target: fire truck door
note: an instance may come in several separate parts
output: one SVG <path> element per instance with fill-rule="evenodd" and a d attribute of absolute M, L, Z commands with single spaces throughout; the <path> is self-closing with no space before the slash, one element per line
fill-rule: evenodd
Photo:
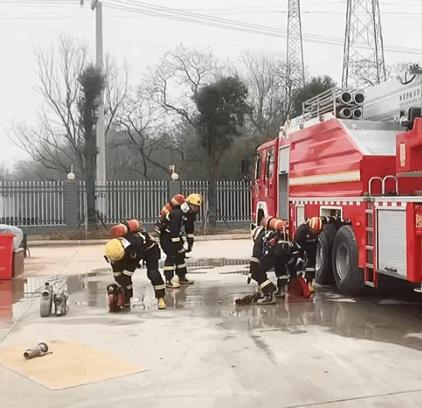
<path fill-rule="evenodd" d="M 255 184 L 254 193 L 256 197 L 258 197 L 262 196 L 263 192 L 262 190 L 264 182 L 263 181 L 262 169 L 263 163 L 263 157 L 262 153 L 258 153 L 256 157 L 255 170 Z"/>
<path fill-rule="evenodd" d="M 289 147 L 284 147 L 279 149 L 279 167 L 278 165 L 279 173 L 278 188 L 279 193 L 278 202 L 278 214 L 280 218 L 288 220 L 289 211 L 288 179 L 289 169 Z"/>

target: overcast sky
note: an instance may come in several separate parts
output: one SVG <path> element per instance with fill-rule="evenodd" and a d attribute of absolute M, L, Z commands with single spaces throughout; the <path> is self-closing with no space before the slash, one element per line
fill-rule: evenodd
<path fill-rule="evenodd" d="M 35 113 L 41 100 L 34 89 L 37 83 L 35 68 L 34 48 L 47 47 L 53 44 L 62 33 L 83 40 L 94 50 L 95 19 L 88 0 L 83 8 L 79 6 L 79 0 L 0 0 L 0 144 L 0 161 L 10 166 L 17 160 L 25 158 L 24 154 L 9 141 L 7 134 L 12 122 L 24 122 L 28 125 L 37 123 Z M 139 14 L 129 10 L 142 2 L 138 0 L 104 0 L 104 49 L 120 60 L 128 62 L 132 69 L 132 81 L 136 81 L 147 67 L 155 64 L 165 51 L 170 50 L 182 43 L 188 47 L 201 48 L 211 47 L 217 57 L 236 59 L 243 50 L 277 52 L 284 56 L 286 39 L 195 24 Z M 151 5 L 185 9 L 204 14 L 286 30 L 286 12 L 288 0 L 212 0 L 150 0 Z M 420 49 L 420 54 L 386 52 L 386 63 L 391 64 L 402 61 L 422 61 L 422 0 L 379 0 L 382 14 L 384 41 L 386 47 L 395 46 Z M 344 33 L 346 1 L 336 0 L 302 0 L 303 22 L 303 32 L 315 36 L 343 39 Z M 337 82 L 341 80 L 342 58 L 342 46 L 306 41 L 304 45 L 305 62 L 308 72 L 313 75 L 330 74 Z"/>

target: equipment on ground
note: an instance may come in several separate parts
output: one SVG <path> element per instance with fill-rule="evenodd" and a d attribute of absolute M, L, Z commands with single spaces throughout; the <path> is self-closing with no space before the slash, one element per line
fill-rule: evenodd
<path fill-rule="evenodd" d="M 53 296 L 53 289 L 49 282 L 46 282 L 41 292 L 40 305 L 40 316 L 42 317 L 46 317 L 50 316 L 52 308 Z"/>
<path fill-rule="evenodd" d="M 40 302 L 40 317 L 49 317 L 52 312 L 53 303 L 54 305 L 54 312 L 55 316 L 63 316 L 67 314 L 69 309 L 68 303 L 68 299 L 67 284 L 65 280 L 61 279 L 55 279 L 45 282 L 44 286 L 41 291 Z"/>
<path fill-rule="evenodd" d="M 39 343 L 37 346 L 31 349 L 27 349 L 23 354 L 23 356 L 27 359 L 31 359 L 36 357 L 40 357 L 45 355 L 48 354 L 48 345 L 45 343 Z"/>
<path fill-rule="evenodd" d="M 119 312 L 123 310 L 124 309 L 125 301 L 125 297 L 123 288 L 114 283 L 113 284 L 109 284 L 107 287 L 107 302 L 109 309 L 110 312 L 113 313 Z"/>
<path fill-rule="evenodd" d="M 252 304 L 256 304 L 259 298 L 260 299 L 261 298 L 261 294 L 258 292 L 255 293 L 251 295 L 247 295 L 241 298 L 236 299 L 235 302 L 236 305 L 240 306 Z"/>

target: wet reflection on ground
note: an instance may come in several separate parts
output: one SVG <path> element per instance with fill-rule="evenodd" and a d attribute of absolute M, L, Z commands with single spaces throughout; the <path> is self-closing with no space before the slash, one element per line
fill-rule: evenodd
<path fill-rule="evenodd" d="M 246 285 L 245 277 L 236 275 L 246 273 L 248 262 L 244 260 L 211 259 L 189 262 L 190 273 L 198 279 L 195 285 L 167 291 L 166 302 L 169 310 L 176 309 L 181 316 L 192 317 L 197 316 L 214 319 L 217 325 L 226 330 L 231 331 L 247 332 L 259 341 L 259 337 L 265 333 L 280 332 L 290 335 L 304 335 L 315 329 L 327 331 L 340 336 L 398 344 L 413 349 L 422 350 L 422 295 L 416 295 L 408 290 L 384 297 L 349 298 L 339 295 L 333 288 L 319 288 L 311 299 L 290 295 L 271 306 L 235 306 L 234 300 L 251 292 L 252 288 Z M 39 289 L 43 287 L 46 278 L 41 277 L 21 278 L 10 281 L 0 281 L 0 328 L 6 329 L 22 316 L 31 301 L 38 303 Z M 70 308 L 74 317 L 87 308 L 99 308 L 107 314 L 105 287 L 112 279 L 109 269 L 105 268 L 88 274 L 76 275 L 67 278 Z M 157 309 L 151 286 L 142 270 L 136 274 L 132 309 L 133 317 L 155 318 L 155 314 L 146 313 Z M 113 322 L 119 322 L 119 316 L 113 317 Z"/>

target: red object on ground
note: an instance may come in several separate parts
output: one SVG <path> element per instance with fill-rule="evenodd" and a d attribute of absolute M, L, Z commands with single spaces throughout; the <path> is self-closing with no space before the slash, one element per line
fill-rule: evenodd
<path fill-rule="evenodd" d="M 294 278 L 289 282 L 288 289 L 289 293 L 296 296 L 302 296 L 305 298 L 309 298 L 311 295 L 308 285 L 304 278 L 302 276 L 298 276 Z"/>
<path fill-rule="evenodd" d="M 13 254 L 14 248 L 13 244 L 14 234 L 2 233 L 0 236 L 0 280 L 8 280 L 12 279 L 13 275 Z"/>

